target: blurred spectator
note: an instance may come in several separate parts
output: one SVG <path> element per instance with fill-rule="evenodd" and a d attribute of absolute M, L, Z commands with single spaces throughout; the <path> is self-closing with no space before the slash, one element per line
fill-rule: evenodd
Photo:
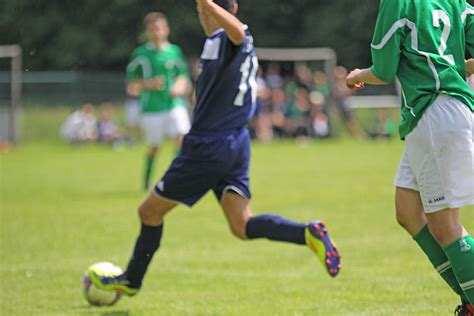
<path fill-rule="evenodd" d="M 353 116 L 350 108 L 346 102 L 347 97 L 351 95 L 351 90 L 346 87 L 345 83 L 346 69 L 340 65 L 335 70 L 335 86 L 330 86 L 328 78 L 325 72 L 319 70 L 313 71 L 304 63 L 298 63 L 285 69 L 285 63 L 269 62 L 259 69 L 257 77 L 257 112 L 251 124 L 253 136 L 262 141 L 268 141 L 274 138 L 303 137 L 309 137 L 318 139 L 330 137 L 330 123 L 327 102 L 329 98 L 334 97 L 337 107 L 345 125 L 352 136 L 358 138 L 363 136 L 363 132 L 359 127 Z"/>
<path fill-rule="evenodd" d="M 98 124 L 98 142 L 100 143 L 116 145 L 124 141 L 125 139 L 124 133 L 117 123 L 114 118 L 113 106 L 109 103 L 103 103 L 100 108 L 100 114 Z"/>
<path fill-rule="evenodd" d="M 308 96 L 308 90 L 304 86 L 300 86 L 295 89 L 289 101 L 286 106 L 285 113 L 286 122 L 285 123 L 285 133 L 287 136 L 294 137 L 309 136 L 308 130 L 309 126 L 310 111 L 311 109 Z"/>
<path fill-rule="evenodd" d="M 266 81 L 270 89 L 278 89 L 284 86 L 284 81 L 281 75 L 281 69 L 279 64 L 277 63 L 269 63 L 268 65 L 266 77 Z"/>
<path fill-rule="evenodd" d="M 311 117 L 310 136 L 317 138 L 324 138 L 328 137 L 330 133 L 329 122 L 328 116 L 325 114 L 323 109 L 325 104 L 325 96 L 320 92 L 316 91 L 312 91 L 309 96 L 311 107 Z"/>
<path fill-rule="evenodd" d="M 310 69 L 304 64 L 301 64 L 296 67 L 296 74 L 295 72 L 296 77 L 296 81 L 299 86 L 302 86 L 309 90 L 312 85 L 312 77 L 313 75 Z"/>
<path fill-rule="evenodd" d="M 331 92 L 330 89 L 328 82 L 327 77 L 325 73 L 320 71 L 315 71 L 313 75 L 313 79 L 311 89 L 312 91 L 316 91 L 322 94 L 325 98 L 329 96 Z"/>
<path fill-rule="evenodd" d="M 253 122 L 253 127 L 255 131 L 255 136 L 258 140 L 263 141 L 270 141 L 273 137 L 272 123 L 271 116 L 271 91 L 268 86 L 263 76 L 263 71 L 260 66 L 257 75 L 257 108 Z"/>
<path fill-rule="evenodd" d="M 353 92 L 346 86 L 346 82 L 347 70 L 342 66 L 337 66 L 334 71 L 335 77 L 335 82 L 332 88 L 332 94 L 334 98 L 336 106 L 349 132 L 353 137 L 358 138 L 362 138 L 362 132 L 353 116 L 352 110 L 347 103 L 347 99 Z"/>
<path fill-rule="evenodd" d="M 285 137 L 285 115 L 284 115 L 286 103 L 286 96 L 285 91 L 281 88 L 271 89 L 271 122 L 273 131 L 276 136 L 280 138 Z"/>
<path fill-rule="evenodd" d="M 87 103 L 82 106 L 82 108 L 72 113 L 66 120 L 61 127 L 60 132 L 61 138 L 66 141 L 73 144 L 92 142 L 96 141 L 98 136 L 97 121 L 95 114 L 95 110 L 92 104 Z"/>
<path fill-rule="evenodd" d="M 377 114 L 374 119 L 372 128 L 367 132 L 367 136 L 371 139 L 382 138 L 391 138 L 396 132 L 396 126 L 395 122 L 391 119 L 390 115 L 390 111 L 386 109 L 377 110 Z"/>

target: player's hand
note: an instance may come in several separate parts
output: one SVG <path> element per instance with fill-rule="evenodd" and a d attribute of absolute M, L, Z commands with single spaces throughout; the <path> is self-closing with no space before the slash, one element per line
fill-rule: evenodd
<path fill-rule="evenodd" d="M 467 77 L 474 75 L 474 58 L 473 58 L 466 60 L 466 73 Z"/>
<path fill-rule="evenodd" d="M 361 71 L 360 69 L 356 68 L 349 73 L 346 78 L 346 84 L 348 88 L 353 89 L 361 89 L 365 87 L 364 83 L 359 80 L 358 77 Z"/>
<path fill-rule="evenodd" d="M 145 86 L 147 89 L 156 90 L 163 90 L 165 81 L 163 76 L 157 76 L 152 79 L 148 80 L 145 82 Z"/>
<path fill-rule="evenodd" d="M 140 82 L 131 82 L 127 84 L 127 94 L 133 97 L 137 97 L 140 95 L 140 91 L 142 87 L 142 83 Z"/>

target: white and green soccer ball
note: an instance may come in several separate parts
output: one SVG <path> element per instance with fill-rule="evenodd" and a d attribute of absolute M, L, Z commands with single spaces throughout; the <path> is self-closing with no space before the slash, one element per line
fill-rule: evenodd
<path fill-rule="evenodd" d="M 110 306 L 116 303 L 120 298 L 122 294 L 112 291 L 108 291 L 97 288 L 91 281 L 88 276 L 89 271 L 93 271 L 99 276 L 108 276 L 110 277 L 117 276 L 123 273 L 121 268 L 109 262 L 99 262 L 93 264 L 86 269 L 83 279 L 82 284 L 83 290 L 83 294 L 85 298 L 91 305 L 98 306 Z"/>

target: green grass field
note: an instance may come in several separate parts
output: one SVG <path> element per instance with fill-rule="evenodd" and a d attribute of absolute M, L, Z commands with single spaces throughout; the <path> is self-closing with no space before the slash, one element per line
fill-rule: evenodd
<path fill-rule="evenodd" d="M 119 151 L 97 146 L 72 148 L 59 142 L 56 135 L 58 126 L 67 113 L 67 109 L 48 110 L 31 109 L 25 112 L 24 144 L 0 156 L 0 232 L 1 236 L 0 291 L 0 315 L 101 315 L 105 316 L 152 315 L 450 315 L 458 301 L 434 270 L 413 241 L 395 222 L 392 181 L 404 144 L 396 140 L 371 142 L 342 139 L 306 144 L 287 142 L 267 144 L 254 144 L 251 177 L 254 213 L 274 212 L 302 222 L 318 218 L 325 220 L 343 256 L 343 270 L 335 280 L 326 274 L 314 255 L 306 248 L 263 240 L 242 242 L 230 235 L 222 212 L 210 193 L 192 209 L 179 207 L 167 217 L 162 245 L 149 270 L 142 292 L 134 298 L 123 298 L 115 307 L 97 308 L 88 306 L 81 294 L 81 277 L 87 266 L 98 261 L 111 261 L 123 267 L 127 262 L 139 228 L 136 208 L 146 194 L 140 191 L 143 152 L 145 148 L 141 145 Z M 172 146 L 166 145 L 155 174 L 157 180 L 171 159 Z M 463 210 L 463 220 L 470 232 L 474 232 L 474 207 Z"/>

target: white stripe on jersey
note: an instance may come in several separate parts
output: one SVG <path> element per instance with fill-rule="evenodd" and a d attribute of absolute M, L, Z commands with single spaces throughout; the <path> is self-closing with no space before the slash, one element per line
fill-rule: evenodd
<path fill-rule="evenodd" d="M 404 18 L 396 21 L 382 39 L 382 40 L 378 45 L 371 44 L 371 47 L 378 50 L 383 48 L 393 36 L 397 30 L 406 26 L 411 30 L 411 48 L 417 52 L 421 55 L 426 57 L 429 66 L 432 71 L 434 77 L 436 82 L 436 90 L 438 91 L 440 88 L 440 81 L 438 73 L 431 59 L 427 53 L 419 50 L 418 47 L 418 37 L 416 24 L 408 19 Z"/>
<path fill-rule="evenodd" d="M 143 73 L 143 79 L 146 80 L 152 79 L 153 76 L 152 69 L 150 62 L 147 58 L 143 56 L 140 56 L 134 59 L 133 59 L 131 63 L 127 66 L 127 72 L 131 72 L 137 70 L 135 69 L 142 65 Z M 144 105 L 144 104 L 148 104 L 150 96 L 150 92 L 146 90 L 142 90 L 140 94 L 141 95 L 140 100 L 140 104 L 142 109 Z"/>
<path fill-rule="evenodd" d="M 153 78 L 152 77 L 152 70 L 151 65 L 149 61 L 146 57 L 142 56 L 136 57 L 138 58 L 133 59 L 131 63 L 127 66 L 127 72 L 130 72 L 135 71 L 138 66 L 142 66 L 143 72 L 143 76 L 145 80 Z"/>
<path fill-rule="evenodd" d="M 463 12 L 461 16 L 462 22 L 463 23 L 464 23 L 467 17 L 467 15 L 474 15 L 474 9 L 469 8 L 467 9 Z"/>

